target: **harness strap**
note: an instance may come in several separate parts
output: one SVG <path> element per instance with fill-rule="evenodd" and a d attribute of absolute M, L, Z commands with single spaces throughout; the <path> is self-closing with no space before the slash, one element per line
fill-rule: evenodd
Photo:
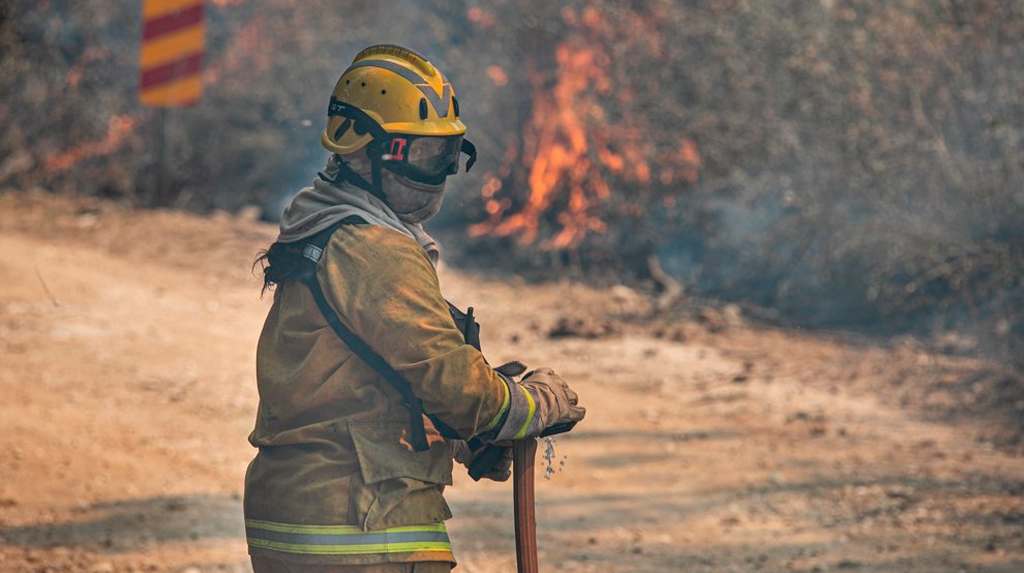
<path fill-rule="evenodd" d="M 318 307 L 330 326 L 349 348 L 381 375 L 403 398 L 405 407 L 409 410 L 410 418 L 411 443 L 415 451 L 425 451 L 430 448 L 426 441 L 422 403 L 412 392 L 407 381 L 363 341 L 342 323 L 328 303 L 318 280 L 315 276 L 306 283 L 310 289 Z"/>
<path fill-rule="evenodd" d="M 409 410 L 410 420 L 411 445 L 416 452 L 429 450 L 423 419 L 425 414 L 422 402 L 414 393 L 409 382 L 384 359 L 341 321 L 335 311 L 330 307 L 316 274 L 316 266 L 330 237 L 338 227 L 351 221 L 347 218 L 333 227 L 313 237 L 303 249 L 303 257 L 314 263 L 313 271 L 302 280 L 309 288 L 320 311 L 329 325 L 343 342 L 358 356 L 384 378 L 402 397 L 404 406 Z M 442 436 L 449 439 L 455 439 L 459 437 L 455 430 L 434 416 L 426 414 Z"/>

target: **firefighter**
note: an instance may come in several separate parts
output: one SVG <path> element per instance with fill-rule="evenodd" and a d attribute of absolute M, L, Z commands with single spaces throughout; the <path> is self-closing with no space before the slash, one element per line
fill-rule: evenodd
<path fill-rule="evenodd" d="M 460 155 L 468 154 L 467 171 L 475 159 L 475 148 L 465 139 L 458 101 L 449 80 L 423 56 L 400 46 L 378 45 L 362 50 L 335 85 L 321 142 L 332 155 L 311 186 L 301 190 L 284 211 L 279 238 L 261 256 L 265 286 L 275 293 L 257 348 L 257 380 L 260 399 L 255 426 L 248 440 L 259 450 L 246 472 L 244 506 L 247 541 L 255 572 L 298 571 L 422 572 L 449 571 L 455 564 L 444 522 L 452 516 L 442 494 L 452 482 L 452 460 L 471 465 L 484 449 L 574 424 L 586 414 L 575 394 L 553 370 L 542 368 L 527 374 L 516 364 L 492 369 L 479 350 L 474 319 L 448 304 L 441 294 L 435 269 L 440 251 L 421 224 L 439 211 L 447 177 L 458 172 Z M 505 455 L 483 473 L 499 482 L 509 479 L 510 457 Z"/>

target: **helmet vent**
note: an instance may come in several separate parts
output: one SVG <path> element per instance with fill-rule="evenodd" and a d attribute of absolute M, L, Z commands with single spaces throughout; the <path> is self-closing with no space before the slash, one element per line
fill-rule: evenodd
<path fill-rule="evenodd" d="M 455 117 L 459 117 L 460 115 L 460 109 L 458 100 L 453 96 L 452 99 L 452 105 L 454 112 Z"/>
<path fill-rule="evenodd" d="M 425 98 L 421 98 L 419 106 L 419 114 L 421 120 L 426 120 L 428 116 L 428 111 L 427 102 Z"/>

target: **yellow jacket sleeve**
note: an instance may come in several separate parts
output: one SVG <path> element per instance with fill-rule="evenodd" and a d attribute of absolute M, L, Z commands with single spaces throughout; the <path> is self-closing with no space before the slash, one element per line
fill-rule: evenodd
<path fill-rule="evenodd" d="M 508 404 L 508 388 L 498 374 L 487 365 L 481 353 L 466 343 L 452 318 L 440 290 L 436 272 L 425 252 L 414 240 L 395 231 L 372 225 L 343 225 L 334 233 L 320 260 L 317 275 L 328 302 L 347 326 L 409 382 L 414 394 L 422 400 L 425 411 L 436 416 L 467 438 L 492 428 L 498 423 Z"/>

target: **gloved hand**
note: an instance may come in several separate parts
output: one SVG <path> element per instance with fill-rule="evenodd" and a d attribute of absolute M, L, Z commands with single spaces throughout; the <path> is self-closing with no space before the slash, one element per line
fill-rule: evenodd
<path fill-rule="evenodd" d="M 568 387 L 567 383 L 550 368 L 540 368 L 525 375 L 519 383 L 506 378 L 510 393 L 510 404 L 506 418 L 493 441 L 498 442 L 539 436 L 543 431 L 550 427 L 582 420 L 586 412 L 585 408 L 578 406 L 578 395 Z"/>
<path fill-rule="evenodd" d="M 463 465 L 468 469 L 477 458 L 487 448 L 487 444 L 481 444 L 479 448 L 475 450 L 471 449 L 466 440 L 450 440 L 449 443 L 450 450 L 455 461 Z M 512 454 L 512 449 L 509 447 L 504 448 L 501 456 L 495 464 L 480 477 L 495 481 L 502 482 L 507 481 L 511 477 Z"/>

